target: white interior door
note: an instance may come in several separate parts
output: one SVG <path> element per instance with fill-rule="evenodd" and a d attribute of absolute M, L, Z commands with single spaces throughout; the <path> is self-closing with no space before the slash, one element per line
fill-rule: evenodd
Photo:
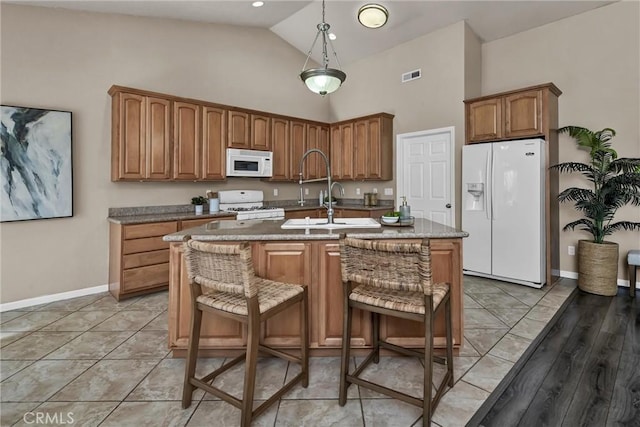
<path fill-rule="evenodd" d="M 407 196 L 407 202 L 411 208 L 411 215 L 418 218 L 425 218 L 443 224 L 451 226 L 455 223 L 453 164 L 453 152 L 454 130 L 453 126 L 445 128 L 408 133 L 397 135 L 396 143 L 397 199 L 397 207 L 402 203 L 402 196 Z"/>

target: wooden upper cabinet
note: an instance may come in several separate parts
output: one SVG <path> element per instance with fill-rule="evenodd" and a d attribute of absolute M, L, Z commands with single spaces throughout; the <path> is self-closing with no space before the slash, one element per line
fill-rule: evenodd
<path fill-rule="evenodd" d="M 307 149 L 318 149 L 328 157 L 326 158 L 330 158 L 329 139 L 329 125 L 309 124 L 307 126 Z M 319 153 L 309 154 L 309 157 L 305 164 L 307 173 L 307 179 L 313 179 L 324 178 L 327 176 L 326 169 L 326 163 Z"/>
<path fill-rule="evenodd" d="M 502 98 L 496 98 L 494 99 L 484 100 L 467 104 L 467 137 L 469 141 L 485 141 L 494 140 L 502 138 L 503 133 L 502 116 Z"/>
<path fill-rule="evenodd" d="M 231 148 L 250 149 L 251 145 L 250 140 L 251 136 L 250 131 L 250 114 L 242 111 L 232 110 L 228 112 L 228 135 L 227 146 Z"/>
<path fill-rule="evenodd" d="M 466 128 L 466 143 L 485 142 L 524 138 L 534 138 L 543 137 L 548 141 L 553 127 L 552 122 L 557 115 L 557 99 L 561 92 L 555 85 L 549 83 L 513 91 L 496 94 L 473 99 L 465 100 Z"/>
<path fill-rule="evenodd" d="M 250 148 L 256 150 L 267 151 L 271 151 L 272 147 L 270 128 L 271 124 L 271 117 L 264 115 L 251 114 L 250 119 L 250 132 L 251 136 L 250 141 Z"/>
<path fill-rule="evenodd" d="M 289 120 L 278 118 L 271 118 L 271 140 L 273 153 L 272 162 L 272 176 L 270 180 L 275 181 L 291 180 L 290 172 L 289 147 L 289 139 L 290 134 L 289 127 Z"/>
<path fill-rule="evenodd" d="M 171 136 L 170 132 L 171 116 L 171 105 L 170 101 L 154 97 L 124 92 L 113 92 L 112 97 L 112 158 L 111 177 L 112 181 L 125 180 L 166 180 L 170 178 L 171 166 Z"/>
<path fill-rule="evenodd" d="M 183 102 L 176 101 L 173 106 L 174 156 L 173 178 L 176 180 L 198 180 L 201 176 L 202 157 L 201 148 L 201 108 L 199 105 Z"/>
<path fill-rule="evenodd" d="M 300 165 L 300 161 L 307 149 L 307 124 L 304 122 L 291 120 L 289 121 L 290 131 L 289 151 L 290 171 L 290 176 L 295 181 L 299 181 Z M 304 179 L 308 179 L 308 166 L 310 161 L 312 160 L 310 155 L 303 165 L 303 175 Z"/>
<path fill-rule="evenodd" d="M 504 96 L 505 131 L 504 136 L 508 138 L 515 138 L 524 137 L 542 134 L 542 90 L 533 90 Z"/>
<path fill-rule="evenodd" d="M 202 109 L 202 169 L 201 178 L 205 180 L 218 180 L 225 179 L 226 175 L 226 149 L 227 127 L 227 110 L 220 108 L 205 106 Z"/>
<path fill-rule="evenodd" d="M 367 120 L 363 120 L 359 121 L 356 121 L 353 126 L 354 135 L 353 142 L 353 177 L 356 179 L 365 179 L 368 174 L 368 165 L 367 160 L 369 129 L 369 124 Z"/>
<path fill-rule="evenodd" d="M 331 125 L 331 147 L 332 173 L 334 179 L 377 180 L 393 180 L 393 116 L 385 113 L 364 117 L 352 121 Z"/>
<path fill-rule="evenodd" d="M 331 133 L 331 153 L 332 179 L 353 179 L 353 175 L 354 125 L 351 121 L 350 123 L 344 123 L 332 126 Z"/>

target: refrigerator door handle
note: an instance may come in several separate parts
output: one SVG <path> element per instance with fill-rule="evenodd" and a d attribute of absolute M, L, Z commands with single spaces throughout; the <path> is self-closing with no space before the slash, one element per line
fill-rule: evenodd
<path fill-rule="evenodd" d="M 490 177 L 491 199 L 491 219 L 495 221 L 494 202 L 494 181 L 495 159 L 495 152 L 492 148 L 491 153 L 491 166 Z"/>
<path fill-rule="evenodd" d="M 491 171 L 491 150 L 489 150 L 486 155 L 485 178 L 484 204 L 485 208 L 486 218 L 491 221 L 491 216 L 492 206 L 490 206 L 492 198 L 492 194 L 489 194 L 490 189 Z"/>

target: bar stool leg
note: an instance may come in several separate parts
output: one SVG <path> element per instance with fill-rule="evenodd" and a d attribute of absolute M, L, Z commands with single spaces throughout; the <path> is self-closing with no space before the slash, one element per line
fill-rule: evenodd
<path fill-rule="evenodd" d="M 349 369 L 350 346 L 351 338 L 352 309 L 349 303 L 349 285 L 344 284 L 344 291 L 345 299 L 344 297 L 343 330 L 343 335 L 341 361 L 340 386 L 339 395 L 339 405 L 343 407 L 346 403 L 347 397 L 347 389 L 348 385 L 346 379 Z"/>
<path fill-rule="evenodd" d="M 452 335 L 452 329 L 451 306 L 451 300 L 448 296 L 445 306 L 445 312 L 446 334 L 446 348 L 447 366 L 447 370 L 449 377 L 448 384 L 451 388 L 454 386 L 453 367 L 453 358 Z"/>
<path fill-rule="evenodd" d="M 309 340 L 309 336 L 308 301 L 308 291 L 305 285 L 303 293 L 303 299 L 301 303 L 301 321 L 300 323 L 302 328 L 300 336 L 301 342 L 301 356 L 302 366 L 301 366 L 303 375 L 302 382 L 302 387 L 307 389 L 309 381 L 309 358 L 308 354 Z"/>
<path fill-rule="evenodd" d="M 431 419 L 432 399 L 432 383 L 433 361 L 433 313 L 428 311 L 425 314 L 425 332 L 424 367 L 423 412 L 423 427 L 429 427 Z"/>
<path fill-rule="evenodd" d="M 192 282 L 191 287 L 191 293 L 193 302 L 192 307 L 191 323 L 189 340 L 185 371 L 185 376 L 183 388 L 182 407 L 184 409 L 188 408 L 191 404 L 192 400 L 192 395 L 195 388 L 191 383 L 190 379 L 194 378 L 195 374 L 199 343 L 201 327 L 202 314 L 202 310 L 199 309 L 195 300 L 201 293 L 200 285 L 194 285 Z"/>
<path fill-rule="evenodd" d="M 637 267 L 639 266 L 633 265 L 629 265 L 629 269 L 630 291 L 630 296 L 631 298 L 635 298 L 636 289 L 637 271 Z"/>
<path fill-rule="evenodd" d="M 241 427 L 249 427 L 251 424 L 256 377 L 258 352 L 260 331 L 260 316 L 256 295 L 254 304 L 249 303 L 248 328 L 248 335 L 246 353 L 246 360 L 244 386 L 242 401 L 241 416 Z"/>
<path fill-rule="evenodd" d="M 373 338 L 373 343 L 374 349 L 373 347 L 374 354 L 373 363 L 379 363 L 380 345 L 379 346 L 380 339 L 380 317 L 379 313 L 372 312 L 372 316 Z"/>

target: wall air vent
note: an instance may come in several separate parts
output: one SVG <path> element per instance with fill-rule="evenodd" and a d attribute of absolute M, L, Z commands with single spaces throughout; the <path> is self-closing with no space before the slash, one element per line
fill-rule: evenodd
<path fill-rule="evenodd" d="M 421 76 L 421 68 L 416 70 L 405 73 L 402 74 L 401 82 L 403 83 L 420 78 Z"/>

